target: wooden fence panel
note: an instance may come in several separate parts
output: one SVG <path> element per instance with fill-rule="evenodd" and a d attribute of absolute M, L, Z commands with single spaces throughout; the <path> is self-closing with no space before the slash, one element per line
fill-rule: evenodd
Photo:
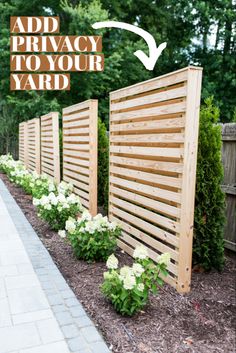
<path fill-rule="evenodd" d="M 28 164 L 27 166 L 29 171 L 35 171 L 39 174 L 41 173 L 40 152 L 40 119 L 38 118 L 34 118 L 36 119 L 32 119 L 27 122 L 28 132 L 27 156 L 28 160 Z"/>
<path fill-rule="evenodd" d="M 225 247 L 231 250 L 236 251 L 236 123 L 230 123 L 222 125 L 222 139 L 223 143 L 222 150 L 222 160 L 224 168 L 224 181 L 222 187 L 223 190 L 226 194 L 226 214 L 225 237 Z"/>
<path fill-rule="evenodd" d="M 97 126 L 98 104 L 97 100 L 87 100 L 87 101 L 73 105 L 64 109 L 63 110 L 63 180 L 72 183 L 75 191 L 79 196 L 84 207 L 88 209 L 92 215 L 96 215 L 97 211 Z"/>
<path fill-rule="evenodd" d="M 52 112 L 48 114 L 41 117 L 41 173 L 47 174 L 48 176 L 52 178 L 58 183 L 60 182 L 60 158 L 59 135 L 59 116 L 58 112 Z"/>
<path fill-rule="evenodd" d="M 170 252 L 171 262 L 168 269 L 171 275 L 165 280 L 181 292 L 186 292 L 190 290 L 195 186 L 198 132 L 200 96 L 201 88 L 202 68 L 188 67 L 187 68 L 110 93 L 110 160 L 109 183 L 109 219 L 118 222 L 122 228 L 122 235 L 118 245 L 132 255 L 135 246 L 142 243 L 148 247 L 151 258 L 156 261 L 160 253 Z"/>
<path fill-rule="evenodd" d="M 23 122 L 19 124 L 19 160 L 23 162 L 26 167 L 27 167 L 28 162 L 27 153 L 28 134 L 28 131 L 27 122 Z"/>

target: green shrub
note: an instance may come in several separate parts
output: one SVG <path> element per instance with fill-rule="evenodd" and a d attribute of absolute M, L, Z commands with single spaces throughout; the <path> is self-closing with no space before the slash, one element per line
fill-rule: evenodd
<path fill-rule="evenodd" d="M 109 159 L 109 139 L 107 135 L 106 128 L 105 124 L 102 122 L 100 118 L 98 120 L 98 204 L 99 206 L 103 206 L 105 211 L 107 212 L 108 206 L 108 179 Z"/>
<path fill-rule="evenodd" d="M 155 294 L 157 293 L 157 286 L 163 286 L 163 281 L 159 275 L 166 276 L 168 273 L 166 269 L 170 259 L 170 255 L 167 253 L 161 255 L 158 260 L 158 264 L 156 264 L 149 258 L 147 249 L 143 246 L 140 246 L 135 249 L 133 254 L 135 261 L 132 267 L 124 266 L 118 270 L 118 259 L 113 254 L 109 257 L 106 264 L 109 271 L 104 273 L 104 281 L 101 288 L 102 293 L 111 301 L 116 311 L 124 315 L 132 316 L 143 308 L 147 304 L 150 291 Z"/>
<path fill-rule="evenodd" d="M 194 232 L 193 257 L 193 265 L 199 265 L 206 270 L 214 268 L 218 270 L 222 270 L 224 263 L 224 234 L 223 236 L 225 217 L 225 203 L 224 194 L 221 189 L 221 185 L 223 177 L 223 168 L 221 160 L 221 128 L 217 123 L 219 116 L 219 109 L 213 105 L 213 99 L 209 98 L 205 101 L 205 105 L 201 108 L 200 117 L 199 142 L 198 152 L 197 171 L 195 207 Z"/>
<path fill-rule="evenodd" d="M 120 235 L 120 228 L 114 223 L 108 221 L 107 217 L 103 217 L 99 214 L 92 218 L 90 214 L 86 210 L 80 219 L 76 220 L 70 219 L 66 222 L 66 229 L 68 233 L 68 237 L 71 244 L 73 248 L 75 255 L 78 259 L 82 259 L 89 262 L 96 261 L 106 261 L 107 257 L 115 250 L 117 243 L 117 239 Z"/>

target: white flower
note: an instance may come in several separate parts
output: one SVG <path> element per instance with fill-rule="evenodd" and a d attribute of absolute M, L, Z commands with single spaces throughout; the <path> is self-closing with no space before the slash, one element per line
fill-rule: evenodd
<path fill-rule="evenodd" d="M 90 213 L 86 210 L 85 210 L 82 215 L 81 219 L 78 221 L 82 221 L 81 222 L 86 220 L 89 221 L 93 218 L 92 217 Z"/>
<path fill-rule="evenodd" d="M 51 204 L 47 204 L 43 207 L 47 210 L 51 210 L 52 208 Z"/>
<path fill-rule="evenodd" d="M 57 197 L 58 201 L 62 203 L 66 202 L 66 199 L 64 194 L 60 193 Z"/>
<path fill-rule="evenodd" d="M 56 204 L 57 206 L 58 200 L 56 196 L 53 192 L 50 192 L 49 196 L 48 194 L 48 199 L 49 199 L 51 204 L 55 206 Z"/>
<path fill-rule="evenodd" d="M 109 230 L 113 231 L 117 228 L 117 224 L 114 222 L 110 222 L 109 225 Z"/>
<path fill-rule="evenodd" d="M 124 289 L 128 290 L 132 290 L 135 286 L 136 285 L 136 281 L 135 276 L 131 275 L 127 275 L 124 279 L 123 281 L 123 285 Z"/>
<path fill-rule="evenodd" d="M 143 283 L 139 283 L 137 286 L 137 289 L 142 292 L 143 292 L 144 288 L 144 284 Z"/>
<path fill-rule="evenodd" d="M 119 278 L 123 281 L 125 277 L 130 275 L 134 275 L 133 273 L 133 269 L 131 267 L 127 266 L 123 266 L 120 270 L 120 274 Z"/>
<path fill-rule="evenodd" d="M 65 228 L 69 233 L 73 233 L 75 231 L 76 227 L 76 220 L 72 219 L 74 218 L 69 218 L 66 222 Z"/>
<path fill-rule="evenodd" d="M 33 204 L 34 206 L 38 206 L 40 204 L 40 200 L 35 198 L 33 200 Z"/>
<path fill-rule="evenodd" d="M 106 265 L 108 269 L 117 269 L 118 267 L 118 259 L 116 258 L 114 254 L 113 254 L 109 256 L 107 260 Z"/>
<path fill-rule="evenodd" d="M 133 273 L 134 271 L 135 276 L 140 277 L 145 270 L 144 270 L 143 266 L 137 263 L 134 263 L 132 267 L 133 269 Z"/>
<path fill-rule="evenodd" d="M 40 198 L 40 203 L 43 207 L 44 206 L 49 203 L 48 197 L 44 195 L 43 195 L 41 199 Z"/>
<path fill-rule="evenodd" d="M 66 236 L 66 231 L 64 230 L 60 230 L 59 229 L 58 234 L 61 238 L 65 238 Z"/>
<path fill-rule="evenodd" d="M 57 207 L 58 212 L 61 212 L 63 208 L 60 206 Z"/>
<path fill-rule="evenodd" d="M 134 251 L 133 256 L 135 258 L 142 259 L 146 259 L 148 256 L 148 252 L 146 247 L 142 245 L 138 246 L 137 246 Z"/>
<path fill-rule="evenodd" d="M 158 257 L 158 263 L 161 264 L 165 264 L 167 267 L 170 262 L 170 254 L 168 253 L 164 253 Z"/>
<path fill-rule="evenodd" d="M 49 192 L 55 191 L 55 185 L 53 183 L 49 183 L 48 188 Z"/>

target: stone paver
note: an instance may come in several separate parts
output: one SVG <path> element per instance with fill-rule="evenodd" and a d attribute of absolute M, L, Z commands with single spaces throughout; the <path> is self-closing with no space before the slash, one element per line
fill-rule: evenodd
<path fill-rule="evenodd" d="M 0 179 L 0 353 L 105 353 L 110 352 L 103 339 L 68 285 L 40 240 L 16 203 Z"/>

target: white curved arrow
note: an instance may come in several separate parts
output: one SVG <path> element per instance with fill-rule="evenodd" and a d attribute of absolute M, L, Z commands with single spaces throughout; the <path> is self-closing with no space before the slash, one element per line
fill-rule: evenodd
<path fill-rule="evenodd" d="M 152 35 L 148 32 L 136 26 L 128 24 L 123 22 L 111 21 L 105 21 L 103 22 L 97 22 L 92 25 L 93 29 L 106 28 L 112 27 L 115 28 L 124 29 L 132 32 L 135 33 L 144 38 L 144 39 L 148 45 L 149 49 L 149 56 L 148 56 L 141 50 L 134 52 L 134 55 L 139 58 L 139 59 L 143 64 L 147 70 L 153 70 L 157 60 L 161 54 L 162 52 L 166 47 L 167 43 L 165 42 L 161 43 L 157 48 L 155 40 Z"/>

